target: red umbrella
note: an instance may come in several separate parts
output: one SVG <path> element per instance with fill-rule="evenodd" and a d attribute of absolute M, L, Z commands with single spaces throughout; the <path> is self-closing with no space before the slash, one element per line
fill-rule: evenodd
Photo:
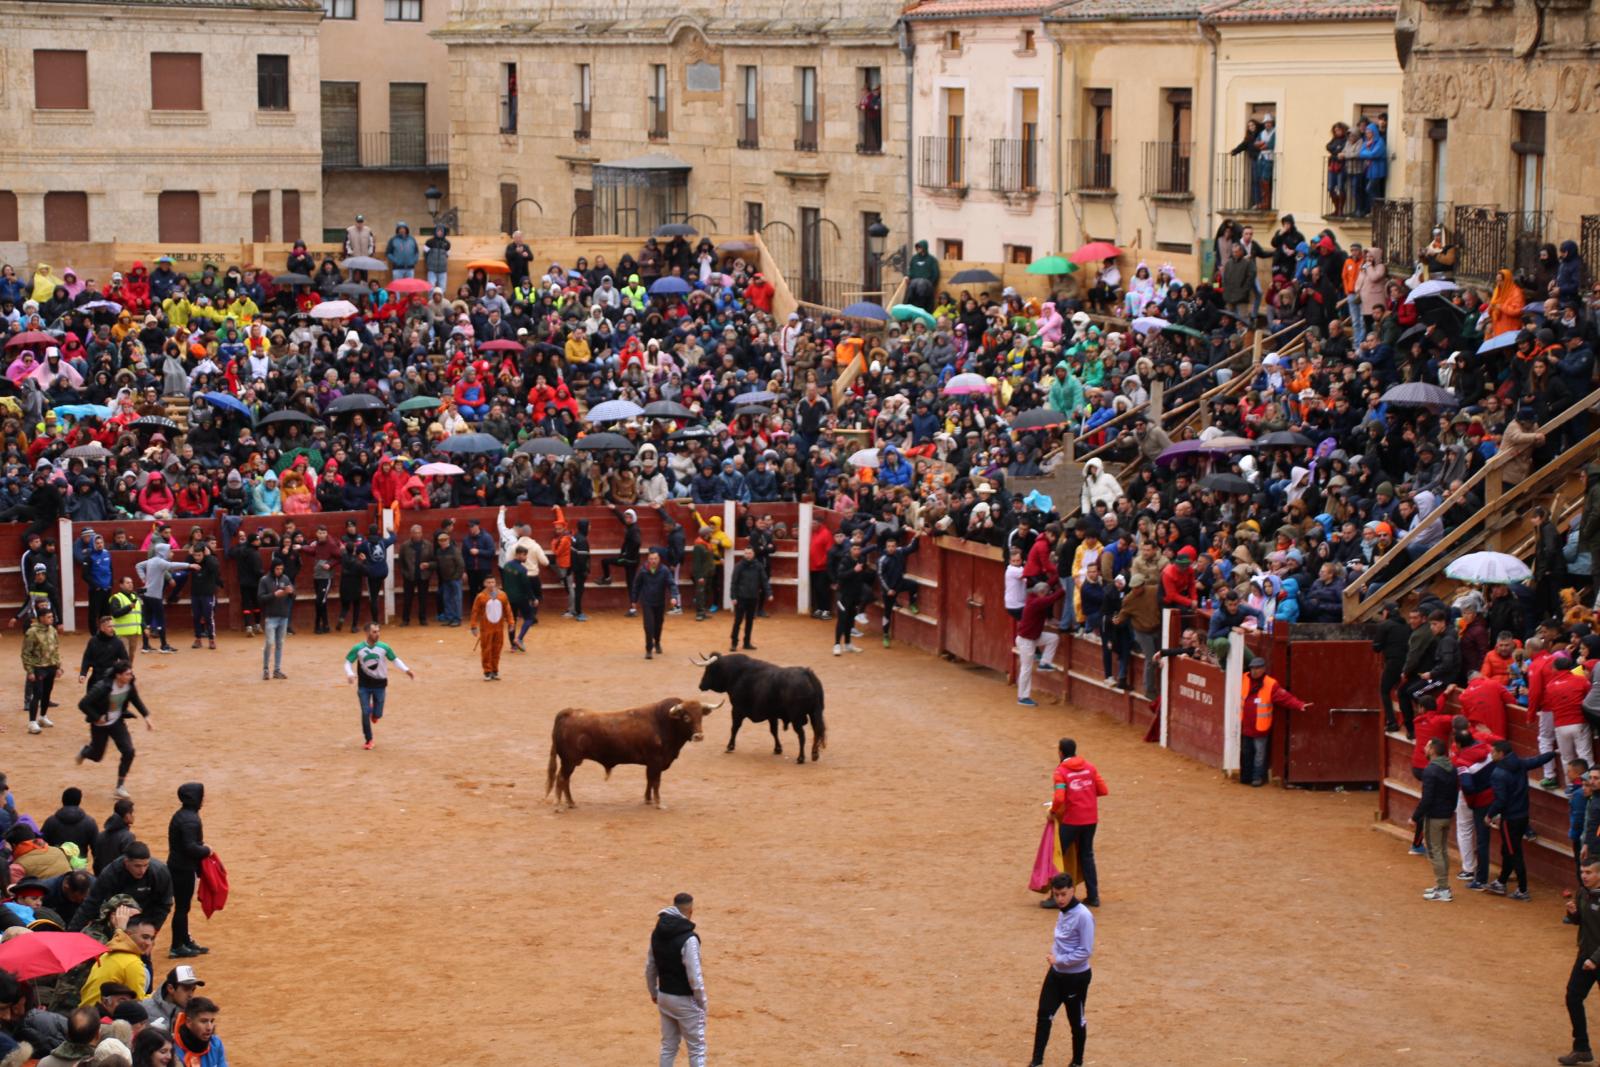
<path fill-rule="evenodd" d="M 24 331 L 9 339 L 4 346 L 9 349 L 14 347 L 40 345 L 55 345 L 59 343 L 59 339 L 49 334 L 38 331 Z"/>
<path fill-rule="evenodd" d="M 22 981 L 63 973 L 83 962 L 97 957 L 107 951 L 107 946 L 88 935 L 72 932 L 41 931 L 12 938 L 0 946 L 0 968 L 10 972 Z"/>
<path fill-rule="evenodd" d="M 1084 245 L 1071 254 L 1070 259 L 1075 263 L 1082 265 L 1115 257 L 1120 254 L 1120 250 L 1111 243 L 1103 241 L 1095 241 Z"/>
<path fill-rule="evenodd" d="M 490 341 L 477 346 L 478 351 L 495 351 L 518 352 L 523 351 L 524 346 L 517 341 L 506 339 Z"/>
<path fill-rule="evenodd" d="M 433 287 L 424 279 L 409 277 L 394 280 L 386 287 L 392 292 L 403 294 L 423 294 L 431 292 Z"/>

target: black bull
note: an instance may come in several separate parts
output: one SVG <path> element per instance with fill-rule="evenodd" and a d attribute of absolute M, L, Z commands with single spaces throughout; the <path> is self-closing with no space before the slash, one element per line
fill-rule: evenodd
<path fill-rule="evenodd" d="M 732 727 L 726 751 L 733 752 L 738 731 L 745 720 L 770 723 L 775 756 L 784 753 L 778 731 L 780 724 L 796 731 L 799 747 L 798 763 L 805 764 L 805 728 L 808 720 L 814 730 L 812 760 L 820 759 L 820 749 L 826 746 L 823 686 L 813 671 L 803 667 L 781 667 L 741 654 L 720 655 L 713 652 L 707 659 L 692 662 L 705 669 L 699 684 L 700 690 L 727 693 L 732 705 Z"/>

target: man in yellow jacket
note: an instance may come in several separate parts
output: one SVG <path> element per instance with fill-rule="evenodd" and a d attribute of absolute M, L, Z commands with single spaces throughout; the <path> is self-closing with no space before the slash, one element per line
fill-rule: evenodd
<path fill-rule="evenodd" d="M 142 958 L 150 953 L 155 942 L 157 927 L 153 921 L 142 916 L 132 916 L 125 919 L 125 926 L 114 934 L 105 952 L 97 959 L 81 991 L 80 1006 L 99 1004 L 103 985 L 117 983 L 135 991 L 140 1000 L 149 999 L 151 988 L 150 977 Z M 121 911 L 113 915 L 113 926 Z"/>

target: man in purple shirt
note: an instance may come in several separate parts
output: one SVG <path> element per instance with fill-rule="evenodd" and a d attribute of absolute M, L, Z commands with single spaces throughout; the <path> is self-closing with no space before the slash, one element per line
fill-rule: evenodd
<path fill-rule="evenodd" d="M 1082 1067 L 1086 1040 L 1085 1002 L 1091 978 L 1090 959 L 1094 946 L 1094 919 L 1091 911 L 1076 898 L 1072 875 L 1063 872 L 1051 880 L 1051 896 L 1059 911 L 1051 950 L 1047 957 L 1049 967 L 1040 994 L 1033 1053 L 1030 1063 L 1033 1067 L 1042 1067 L 1055 1013 L 1064 1004 L 1072 1035 L 1073 1051 L 1071 1067 Z"/>

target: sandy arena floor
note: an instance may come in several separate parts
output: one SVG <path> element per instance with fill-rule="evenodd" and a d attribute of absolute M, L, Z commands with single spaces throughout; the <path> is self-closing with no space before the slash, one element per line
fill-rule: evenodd
<path fill-rule="evenodd" d="M 224 1010 L 222 1032 L 234 1064 L 654 1064 L 658 1020 L 642 986 L 643 955 L 656 910 L 681 889 L 695 894 L 708 978 L 713 1063 L 1023 1065 L 1052 922 L 1026 887 L 1060 735 L 1073 735 L 1109 782 L 1097 848 L 1102 881 L 1088 1062 L 1103 1065 L 1492 1065 L 1546 1063 L 1568 1047 L 1562 993 L 1573 949 L 1555 892 L 1539 888 L 1531 905 L 1464 893 L 1448 906 L 1422 901 L 1429 867 L 1372 826 L 1373 795 L 1244 790 L 1104 719 L 1053 705 L 1023 710 L 998 678 L 901 648 L 833 659 L 822 623 L 762 619 L 755 636 L 763 658 L 813 665 L 827 686 L 830 744 L 817 766 L 773 758 L 766 729 L 746 725 L 737 754 L 725 755 L 726 708 L 663 778 L 664 813 L 642 807 L 643 769 L 620 767 L 609 783 L 592 763 L 573 776 L 578 810 L 557 816 L 543 798 L 551 719 L 562 706 L 619 707 L 697 691 L 689 655 L 716 649 L 726 632 L 721 617 L 668 619 L 665 659 L 646 664 L 633 620 L 547 621 L 530 635 L 531 655 L 506 655 L 501 684 L 482 682 L 468 630 L 390 628 L 385 634 L 421 680 L 395 679 L 376 751 L 361 751 L 357 702 L 339 663 L 352 637 L 290 637 L 283 682 L 260 681 L 258 642 L 227 634 L 223 649 L 147 658 L 138 667 L 158 732 L 136 731 L 139 831 L 165 854 L 165 826 L 182 780 L 205 780 L 207 838 L 229 865 L 234 900 L 195 933 L 214 950 L 197 965 Z M 0 762 L 26 809 L 43 818 L 63 785 L 82 784 L 97 819 L 109 812 L 113 767 L 72 767 L 84 731 L 69 676 L 54 730 L 29 738 L 13 711 L 0 738 Z M 1066 1063 L 1068 1034 L 1060 1018 L 1048 1063 Z M 63 654 L 75 666 L 82 639 L 69 639 Z"/>

